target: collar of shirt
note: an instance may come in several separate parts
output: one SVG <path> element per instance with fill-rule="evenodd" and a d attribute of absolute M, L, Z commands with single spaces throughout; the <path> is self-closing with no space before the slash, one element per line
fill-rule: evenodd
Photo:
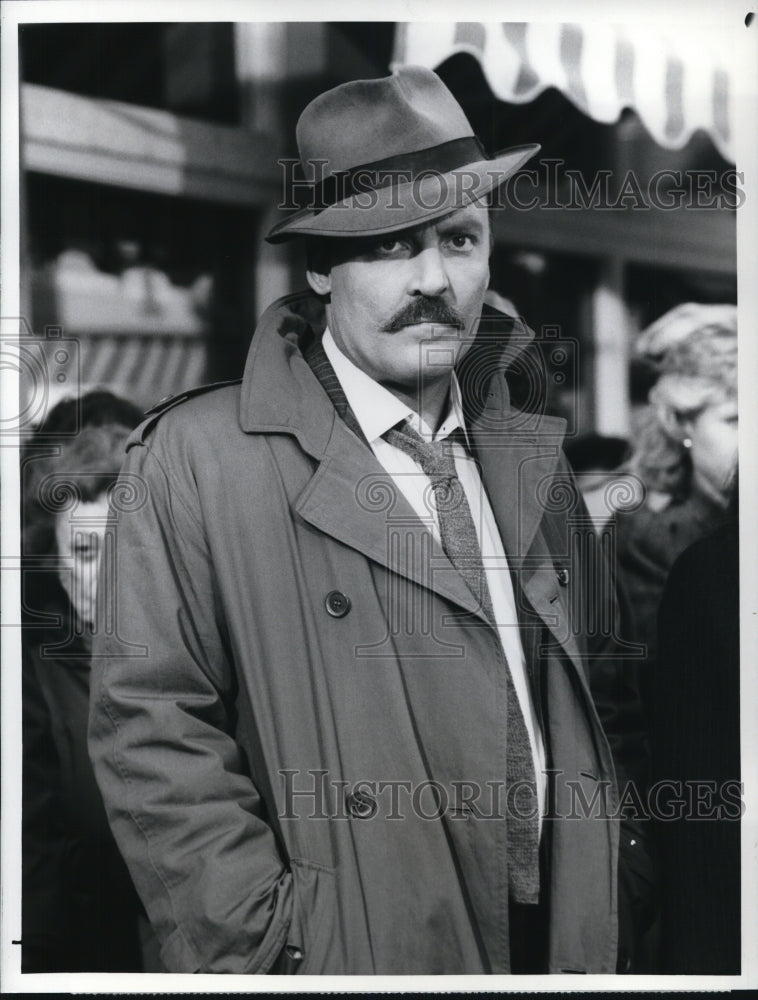
<path fill-rule="evenodd" d="M 340 383 L 355 417 L 367 441 L 371 444 L 382 437 L 385 433 L 401 421 L 409 419 L 411 424 L 426 440 L 442 441 L 459 428 L 463 431 L 467 447 L 469 442 L 463 416 L 460 388 L 455 372 L 451 372 L 450 397 L 449 411 L 435 435 L 424 419 L 405 403 L 359 368 L 341 351 L 327 326 L 321 343 Z"/>

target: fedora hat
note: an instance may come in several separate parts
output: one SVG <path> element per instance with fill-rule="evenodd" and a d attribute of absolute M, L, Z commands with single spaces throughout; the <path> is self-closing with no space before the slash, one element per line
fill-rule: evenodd
<path fill-rule="evenodd" d="M 408 66 L 397 69 L 390 77 L 349 82 L 318 96 L 301 113 L 296 132 L 301 165 L 308 185 L 309 203 L 274 226 L 265 239 L 272 244 L 297 236 L 348 237 L 378 235 L 431 221 L 485 196 L 523 166 L 541 148 L 538 144 L 521 145 L 488 157 L 454 96 L 434 72 L 423 67 Z"/>

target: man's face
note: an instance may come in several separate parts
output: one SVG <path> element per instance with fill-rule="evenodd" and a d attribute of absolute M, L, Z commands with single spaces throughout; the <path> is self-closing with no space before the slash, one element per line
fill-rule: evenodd
<path fill-rule="evenodd" d="M 490 232 L 487 207 L 478 201 L 432 223 L 377 237 L 332 241 L 336 247 L 327 276 L 308 271 L 309 284 L 320 294 L 328 294 L 327 323 L 338 347 L 362 370 L 384 386 L 414 392 L 424 382 L 448 377 L 452 367 L 468 348 L 475 333 L 489 279 Z"/>

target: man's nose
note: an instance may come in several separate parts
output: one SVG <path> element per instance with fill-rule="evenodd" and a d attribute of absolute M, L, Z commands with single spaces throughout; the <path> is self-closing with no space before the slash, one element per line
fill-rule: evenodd
<path fill-rule="evenodd" d="M 415 266 L 409 291 L 413 294 L 422 295 L 429 297 L 440 297 L 449 287 L 449 280 L 444 259 L 438 247 L 428 247 L 418 253 L 413 260 Z"/>

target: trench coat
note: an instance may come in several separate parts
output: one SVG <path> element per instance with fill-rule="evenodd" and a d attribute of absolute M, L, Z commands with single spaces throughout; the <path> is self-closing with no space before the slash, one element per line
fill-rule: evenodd
<path fill-rule="evenodd" d="M 500 788 L 506 772 L 506 679 L 500 643 L 462 579 L 374 457 L 339 417 L 299 350 L 312 331 L 301 315 L 307 301 L 296 296 L 275 303 L 260 320 L 241 382 L 172 399 L 131 435 L 121 481 L 128 499 L 112 507 L 99 591 L 111 608 L 96 641 L 90 721 L 90 752 L 114 833 L 160 940 L 164 965 L 174 972 L 345 974 L 458 974 L 510 972 L 506 846 L 508 809 L 478 793 Z M 520 599 L 523 638 L 540 670 L 544 725 L 550 750 L 552 812 L 560 818 L 548 819 L 549 971 L 597 973 L 616 971 L 618 830 L 613 760 L 589 690 L 587 639 L 576 609 L 583 606 L 581 566 L 572 563 L 563 491 L 562 420 L 511 411 L 502 367 L 495 369 L 470 430 Z M 576 808 L 579 795 L 592 809 Z"/>

